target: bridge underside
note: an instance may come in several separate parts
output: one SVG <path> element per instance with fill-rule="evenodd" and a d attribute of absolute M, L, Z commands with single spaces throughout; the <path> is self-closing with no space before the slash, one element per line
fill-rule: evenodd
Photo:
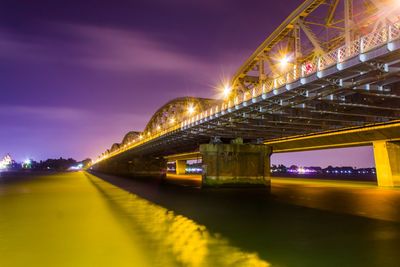
<path fill-rule="evenodd" d="M 377 181 L 379 186 L 400 186 L 400 122 L 399 120 L 388 123 L 376 124 L 363 127 L 354 127 L 349 129 L 333 131 L 329 131 L 317 134 L 312 134 L 300 136 L 270 140 L 263 144 L 274 153 L 285 153 L 312 150 L 338 148 L 358 146 L 372 146 L 374 151 L 374 155 L 377 171 Z M 176 161 L 177 166 L 180 165 L 181 172 L 176 174 L 185 174 L 186 160 L 194 160 L 204 158 L 200 150 L 195 152 L 180 154 L 170 155 L 166 157 L 167 161 L 172 162 Z"/>
<path fill-rule="evenodd" d="M 185 147 L 182 149 L 192 152 L 182 153 L 160 150 L 155 150 L 151 154 L 141 153 L 136 150 L 130 151 L 98 164 L 96 168 L 101 171 L 116 174 L 126 174 L 136 176 L 166 176 L 167 162 L 175 162 L 177 175 L 186 175 L 187 161 L 201 159 L 202 169 L 202 186 L 270 186 L 270 154 L 276 153 L 345 147 L 369 145 L 373 146 L 377 172 L 378 186 L 400 186 L 400 121 L 392 121 L 392 122 L 325 132 L 321 133 L 270 140 L 262 144 L 241 143 L 241 139 L 232 139 L 230 143 L 206 144 Z M 174 151 L 181 151 L 179 148 Z"/>

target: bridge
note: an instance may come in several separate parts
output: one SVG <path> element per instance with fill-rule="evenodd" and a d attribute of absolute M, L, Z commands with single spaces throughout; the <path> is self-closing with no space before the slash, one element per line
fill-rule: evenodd
<path fill-rule="evenodd" d="M 241 185 L 269 185 L 270 154 L 275 153 L 363 145 L 373 145 L 379 186 L 400 186 L 400 0 L 306 0 L 284 20 L 241 66 L 228 84 L 222 86 L 224 100 L 183 97 L 172 100 L 156 111 L 143 132 L 129 132 L 120 143 L 116 143 L 94 161 L 92 168 L 103 172 L 139 175 L 153 175 L 165 172 L 168 162 L 174 161 L 176 174 L 184 173 L 187 160 L 197 159 L 202 165 L 202 183 L 206 186 Z"/>

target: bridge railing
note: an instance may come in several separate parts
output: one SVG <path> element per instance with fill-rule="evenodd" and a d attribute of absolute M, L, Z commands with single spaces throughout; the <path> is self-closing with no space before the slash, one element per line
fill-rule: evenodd
<path fill-rule="evenodd" d="M 234 99 L 212 107 L 207 110 L 195 115 L 188 119 L 165 128 L 153 133 L 142 134 L 139 139 L 126 145 L 115 151 L 103 156 L 100 160 L 111 157 L 138 146 L 169 133 L 187 128 L 187 127 L 231 111 L 233 107 L 237 107 L 241 104 L 277 89 L 311 75 L 319 71 L 321 71 L 372 50 L 395 40 L 400 39 L 400 21 L 376 30 L 358 39 L 353 41 L 350 45 L 346 45 L 315 58 L 300 65 L 294 65 L 290 71 L 273 79 L 263 81 L 258 85 L 254 87 L 249 91 L 237 95 Z"/>
<path fill-rule="evenodd" d="M 286 83 L 292 83 L 299 79 L 300 78 L 301 70 L 300 66 L 298 65 L 294 65 L 293 68 L 293 70 L 287 73 L 286 76 Z"/>
<path fill-rule="evenodd" d="M 389 26 L 389 40 L 392 41 L 400 38 L 400 22 L 394 24 Z"/>
<path fill-rule="evenodd" d="M 318 69 L 321 70 L 332 66 L 336 64 L 337 64 L 338 54 L 338 50 L 335 50 L 323 55 L 319 58 L 318 65 Z"/>
<path fill-rule="evenodd" d="M 361 51 L 363 52 L 367 52 L 387 42 L 389 38 L 389 33 L 388 28 L 383 28 L 376 32 L 373 32 L 361 38 Z"/>

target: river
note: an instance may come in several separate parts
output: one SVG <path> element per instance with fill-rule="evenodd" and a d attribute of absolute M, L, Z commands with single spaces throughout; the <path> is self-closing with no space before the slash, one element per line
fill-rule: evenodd
<path fill-rule="evenodd" d="M 91 174 L 83 172 L 73 172 L 25 178 L 12 177 L 0 182 L 0 266 L 177 266 L 399 266 L 400 258 L 400 189 L 380 189 L 369 183 L 356 183 L 311 181 L 298 179 L 273 179 L 271 192 L 261 189 L 203 189 L 164 184 L 158 182 Z"/>

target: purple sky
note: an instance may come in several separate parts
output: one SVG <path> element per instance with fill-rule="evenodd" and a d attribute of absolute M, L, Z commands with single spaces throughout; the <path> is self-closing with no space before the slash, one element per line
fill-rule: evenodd
<path fill-rule="evenodd" d="M 167 1 L 157 0 L 140 1 L 124 0 L 103 1 L 99 0 L 74 1 L 70 0 L 2 0 L 0 7 L 0 155 L 10 152 L 18 161 L 30 157 L 37 159 L 60 156 L 81 159 L 98 155 L 115 142 L 120 142 L 124 134 L 130 130 L 142 130 L 155 110 L 169 100 L 181 96 L 213 97 L 216 93 L 213 87 L 217 85 L 223 77 L 229 77 L 288 14 L 303 1 L 299 0 L 268 1 L 264 0 L 171 0 Z M 300 154 L 278 155 L 273 157 L 274 163 L 313 165 L 346 165 L 373 166 L 373 158 L 369 147 L 357 150 L 351 149 Z"/>

